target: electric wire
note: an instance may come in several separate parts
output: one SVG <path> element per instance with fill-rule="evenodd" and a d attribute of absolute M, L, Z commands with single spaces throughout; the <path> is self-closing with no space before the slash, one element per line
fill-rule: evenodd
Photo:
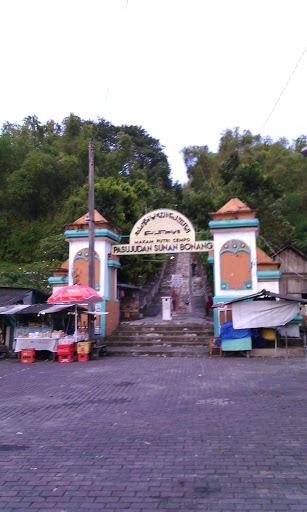
<path fill-rule="evenodd" d="M 290 76 L 288 80 L 278 98 L 273 108 L 265 122 L 261 130 L 260 131 L 260 135 L 269 120 L 275 109 L 280 100 L 290 81 L 301 61 L 306 51 L 307 47 L 306 47 L 303 52 L 297 63 Z"/>
<path fill-rule="evenodd" d="M 109 86 L 106 92 L 104 104 L 106 105 L 106 104 L 108 100 L 110 90 L 110 86 Z M 126 0 L 125 9 L 126 10 L 128 6 L 128 1 L 130 0 Z"/>
<path fill-rule="evenodd" d="M 307 280 L 307 277 L 297 272 L 290 267 L 287 263 L 283 262 L 283 265 L 292 273 L 305 280 Z M 270 244 L 266 241 L 262 235 L 258 235 L 267 246 L 273 254 L 277 251 L 275 250 L 274 250 Z"/>

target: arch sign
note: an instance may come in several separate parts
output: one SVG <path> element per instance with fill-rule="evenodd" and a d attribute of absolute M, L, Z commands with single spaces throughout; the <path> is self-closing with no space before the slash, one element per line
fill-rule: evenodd
<path fill-rule="evenodd" d="M 120 256 L 124 255 L 170 253 L 197 252 L 201 252 L 208 251 L 213 249 L 213 241 L 203 241 L 195 240 L 195 231 L 190 221 L 183 215 L 175 210 L 167 209 L 158 209 L 146 214 L 136 222 L 130 234 L 130 244 L 112 245 L 112 254 Z"/>

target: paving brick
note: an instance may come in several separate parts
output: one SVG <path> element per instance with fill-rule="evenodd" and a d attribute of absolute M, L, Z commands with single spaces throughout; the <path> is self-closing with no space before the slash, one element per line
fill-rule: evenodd
<path fill-rule="evenodd" d="M 0 361 L 0 368 L 5 376 L 1 379 L 0 412 L 1 443 L 0 448 L 0 489 L 1 511 L 26 510 L 32 512 L 47 510 L 74 512 L 78 509 L 139 512 L 243 511 L 307 511 L 305 422 L 306 414 L 306 373 L 304 361 L 292 359 L 287 366 L 283 360 L 270 360 L 235 358 L 147 358 L 109 357 L 85 364 L 62 365 L 42 362 L 23 368 L 16 361 Z"/>

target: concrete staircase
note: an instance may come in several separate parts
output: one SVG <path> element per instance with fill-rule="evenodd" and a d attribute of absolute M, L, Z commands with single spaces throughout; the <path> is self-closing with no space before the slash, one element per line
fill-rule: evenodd
<path fill-rule="evenodd" d="M 197 254 L 182 253 L 168 257 L 167 266 L 160 290 L 150 307 L 145 311 L 146 315 L 144 319 L 122 322 L 117 330 L 106 339 L 107 355 L 128 356 L 192 357 L 203 357 L 209 355 L 209 340 L 213 333 L 213 324 L 212 317 L 206 317 L 205 304 L 209 290 L 205 275 L 202 267 L 199 263 Z M 173 288 L 177 292 L 179 300 L 177 311 L 172 313 L 172 321 L 162 321 L 162 296 L 171 296 Z M 196 263 L 195 275 L 192 275 L 191 262 Z"/>
<path fill-rule="evenodd" d="M 107 355 L 128 356 L 149 356 L 172 357 L 203 357 L 209 355 L 209 340 L 212 335 L 213 327 L 212 323 L 199 322 L 187 319 L 187 321 L 165 322 L 155 321 L 157 322 L 143 321 L 125 322 L 121 324 L 119 329 L 106 339 L 107 351 Z"/>
<path fill-rule="evenodd" d="M 172 275 L 176 274 L 177 260 L 177 255 L 173 256 L 168 256 L 166 264 L 166 268 L 164 273 L 164 277 L 159 291 L 150 306 L 146 309 L 145 309 L 144 313 L 146 317 L 162 317 L 162 296 L 171 296 L 172 290 Z"/>
<path fill-rule="evenodd" d="M 178 297 L 178 306 L 176 316 L 177 318 L 181 317 L 185 318 L 187 314 L 199 317 L 205 317 L 205 305 L 208 294 L 212 294 L 208 285 L 207 278 L 203 268 L 199 262 L 197 254 L 182 253 L 168 257 L 163 281 L 159 292 L 156 296 L 150 307 L 145 310 L 145 317 L 156 317 L 162 315 L 162 297 L 167 296 L 171 296 L 173 288 L 176 290 Z M 196 266 L 194 275 L 192 275 L 192 261 Z"/>

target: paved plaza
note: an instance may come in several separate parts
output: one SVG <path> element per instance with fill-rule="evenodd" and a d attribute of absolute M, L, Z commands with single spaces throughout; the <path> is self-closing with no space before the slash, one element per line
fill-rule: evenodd
<path fill-rule="evenodd" d="M 307 476 L 306 387 L 307 373 L 304 359 L 272 360 L 237 357 L 213 358 L 105 357 L 97 361 L 63 364 L 41 361 L 26 366 L 15 361 L 0 361 L 0 433 L 0 511 L 64 511 L 86 510 L 147 512 L 152 511 L 307 511 Z"/>

